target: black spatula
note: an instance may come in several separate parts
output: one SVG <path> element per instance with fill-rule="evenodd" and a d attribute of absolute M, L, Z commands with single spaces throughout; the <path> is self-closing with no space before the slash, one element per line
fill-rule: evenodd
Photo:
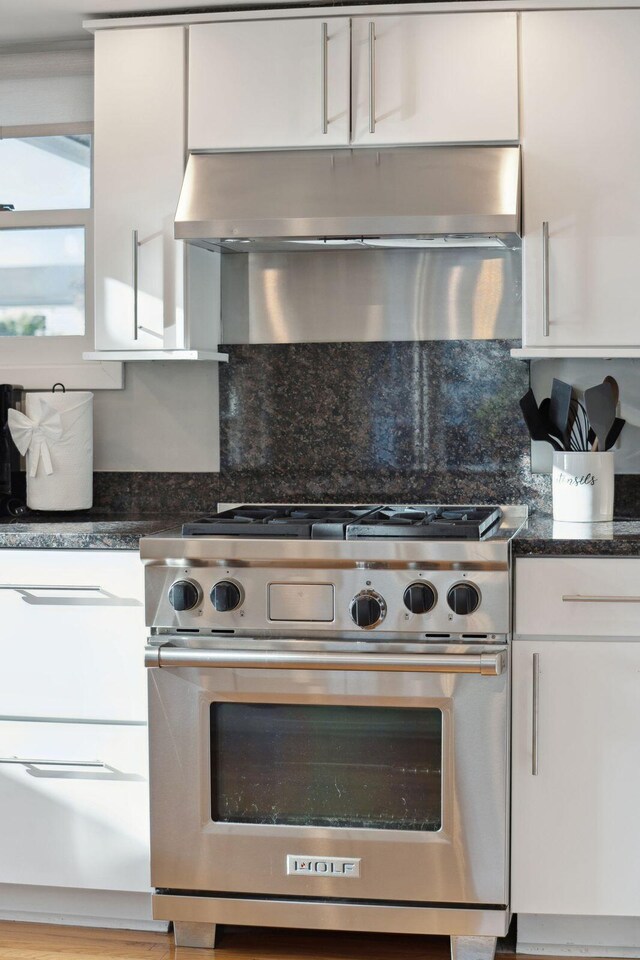
<path fill-rule="evenodd" d="M 596 439 L 593 445 L 593 450 L 605 451 L 608 434 L 611 429 L 616 418 L 616 404 L 614 400 L 614 392 L 610 383 L 604 382 L 586 390 L 584 396 L 585 404 L 590 424 L 596 435 Z"/>
<path fill-rule="evenodd" d="M 543 441 L 550 443 L 556 451 L 564 450 L 562 444 L 553 436 L 549 433 L 549 429 L 542 417 L 538 408 L 533 391 L 531 389 L 520 399 L 520 404 L 524 419 L 532 439 Z"/>
<path fill-rule="evenodd" d="M 572 386 L 564 382 L 554 378 L 552 384 L 552 389 L 550 398 L 549 417 L 551 424 L 554 429 L 554 433 L 561 437 L 565 447 L 568 448 L 569 444 L 569 435 L 570 431 L 569 424 L 571 413 Z"/>

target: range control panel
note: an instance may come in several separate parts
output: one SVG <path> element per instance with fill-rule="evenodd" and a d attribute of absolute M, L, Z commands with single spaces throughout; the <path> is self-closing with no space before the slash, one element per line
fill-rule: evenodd
<path fill-rule="evenodd" d="M 298 633 L 401 634 L 504 634 L 509 632 L 509 580 L 507 571 L 454 569 L 419 572 L 412 570 L 298 570 L 259 567 L 246 569 L 200 566 L 195 567 L 154 564 L 146 569 L 147 623 L 151 627 L 189 630 L 226 631 L 247 635 L 267 632 L 284 636 Z"/>

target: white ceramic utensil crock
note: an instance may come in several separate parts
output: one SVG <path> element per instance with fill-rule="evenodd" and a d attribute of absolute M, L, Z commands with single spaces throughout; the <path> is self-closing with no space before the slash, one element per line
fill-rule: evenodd
<path fill-rule="evenodd" d="M 553 504 L 553 519 L 557 521 L 580 522 L 588 523 L 613 520 L 614 498 L 614 452 L 555 452 L 553 460 L 552 486 Z"/>

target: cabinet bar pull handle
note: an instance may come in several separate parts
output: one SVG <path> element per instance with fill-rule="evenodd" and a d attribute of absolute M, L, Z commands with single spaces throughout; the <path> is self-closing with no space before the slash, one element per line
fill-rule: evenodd
<path fill-rule="evenodd" d="M 614 596 L 584 595 L 562 595 L 562 602 L 602 603 L 640 603 L 640 596 Z"/>
<path fill-rule="evenodd" d="M 83 585 L 54 585 L 32 584 L 0 584 L 0 590 L 25 591 L 41 591 L 74 592 L 85 591 L 92 592 L 102 592 L 101 586 Z"/>
<path fill-rule="evenodd" d="M 327 22 L 322 22 L 321 27 L 321 62 L 322 84 L 321 110 L 322 124 L 322 134 L 327 134 L 328 130 L 328 26 Z"/>
<path fill-rule="evenodd" d="M 376 98 L 375 83 L 376 76 L 375 65 L 375 47 L 376 41 L 375 26 L 375 22 L 371 21 L 369 23 L 369 131 L 371 134 L 375 133 L 375 102 Z"/>
<path fill-rule="evenodd" d="M 549 337 L 550 333 L 550 317 L 549 312 L 550 298 L 549 275 L 549 223 L 545 220 L 542 224 L 543 253 L 542 272 L 543 294 L 543 337 Z"/>
<path fill-rule="evenodd" d="M 532 699 L 532 775 L 538 775 L 538 762 L 539 758 L 538 749 L 539 727 L 539 654 L 534 652 L 532 664 L 532 690 L 533 694 Z"/>
<path fill-rule="evenodd" d="M 220 651 L 216 650 L 197 650 L 167 646 L 147 647 L 145 655 L 145 665 L 149 668 L 193 667 L 197 668 L 264 669 L 350 670 L 357 671 L 403 671 L 437 673 L 459 673 L 486 676 L 500 676 L 504 669 L 504 654 L 452 655 L 446 656 L 424 655 L 420 656 L 375 654 L 359 654 L 351 656 L 343 654 L 308 653 L 292 654 L 279 651 L 264 652 L 241 650 Z"/>
<path fill-rule="evenodd" d="M 134 330 L 134 340 L 138 340 L 139 333 L 138 316 L 138 266 L 139 250 L 138 229 L 132 230 L 132 266 L 133 308 Z"/>
<path fill-rule="evenodd" d="M 6 757 L 0 757 L 0 764 L 18 764 L 36 766 L 51 766 L 105 768 L 106 764 L 102 761 L 96 760 L 82 761 L 74 760 L 70 761 L 34 758 Z"/>

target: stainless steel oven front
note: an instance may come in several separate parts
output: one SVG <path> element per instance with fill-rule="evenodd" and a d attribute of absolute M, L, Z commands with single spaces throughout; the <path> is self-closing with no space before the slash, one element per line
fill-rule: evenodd
<path fill-rule="evenodd" d="M 152 638 L 148 646 L 153 887 L 163 892 L 398 903 L 415 905 L 502 908 L 508 903 L 508 645 L 501 643 L 449 644 L 296 639 L 208 637 L 178 634 Z"/>

